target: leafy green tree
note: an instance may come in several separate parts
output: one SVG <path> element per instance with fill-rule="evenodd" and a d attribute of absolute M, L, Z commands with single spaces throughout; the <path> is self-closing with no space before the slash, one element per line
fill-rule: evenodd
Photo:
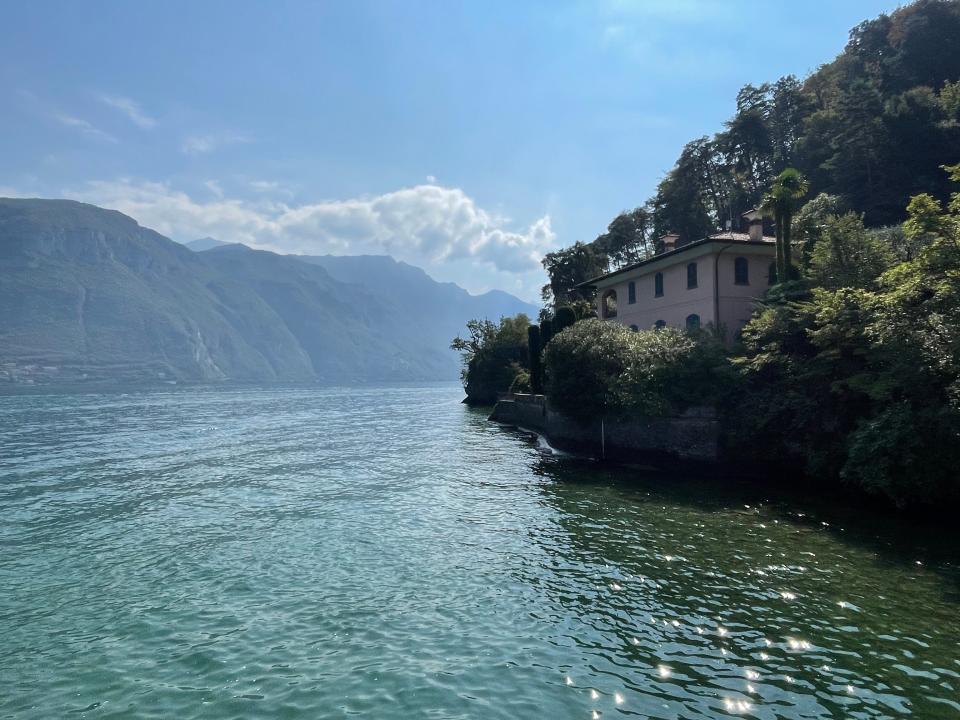
<path fill-rule="evenodd" d="M 592 244 L 577 242 L 573 246 L 547 254 L 541 262 L 549 278 L 549 283 L 543 287 L 541 294 L 544 302 L 550 303 L 555 307 L 583 300 L 592 302 L 594 294 L 589 288 L 577 287 L 582 283 L 605 273 L 607 268 L 607 257 L 603 251 Z"/>
<path fill-rule="evenodd" d="M 653 227 L 652 212 L 646 207 L 641 206 L 629 211 L 624 211 L 611 221 L 605 233 L 597 237 L 593 244 L 597 250 L 605 255 L 613 266 L 622 267 L 643 260 L 653 252 L 653 242 L 652 237 Z"/>
<path fill-rule="evenodd" d="M 502 318 L 498 324 L 488 320 L 472 320 L 467 323 L 468 338 L 456 337 L 451 344 L 451 348 L 461 353 L 463 364 L 461 375 L 467 397 L 465 403 L 476 405 L 488 405 L 496 402 L 497 393 L 508 391 L 520 370 L 526 370 L 528 359 L 528 329 L 530 322 L 526 315 L 520 314 L 511 318 Z"/>
<path fill-rule="evenodd" d="M 707 137 L 686 144 L 676 165 L 658 185 L 657 192 L 651 203 L 654 211 L 654 232 L 657 238 L 669 233 L 678 233 L 683 242 L 693 241 L 708 235 L 716 226 L 715 220 L 711 216 L 708 204 L 710 200 L 705 190 L 710 174 L 704 170 L 709 167 L 709 159 L 714 154 Z"/>
<path fill-rule="evenodd" d="M 809 269 L 809 276 L 818 286 L 833 289 L 845 287 L 873 288 L 880 275 L 895 264 L 894 250 L 876 234 L 870 232 L 864 227 L 862 216 L 851 212 L 841 216 L 830 216 L 826 219 L 820 238 L 813 249 Z"/>
<path fill-rule="evenodd" d="M 796 214 L 793 224 L 794 235 L 802 249 L 802 263 L 804 267 L 808 266 L 815 246 L 823 234 L 829 217 L 843 214 L 844 206 L 842 199 L 838 196 L 820 193 L 802 206 Z"/>

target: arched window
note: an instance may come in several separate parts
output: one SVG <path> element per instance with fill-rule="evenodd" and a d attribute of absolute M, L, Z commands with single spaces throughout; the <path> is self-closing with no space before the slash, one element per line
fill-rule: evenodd
<path fill-rule="evenodd" d="M 735 278 L 735 284 L 740 285 L 749 285 L 749 266 L 747 258 L 743 257 L 737 257 L 734 262 Z"/>
<path fill-rule="evenodd" d="M 601 319 L 609 319 L 617 317 L 617 296 L 615 290 L 607 290 L 602 296 L 600 306 Z"/>
<path fill-rule="evenodd" d="M 654 328 L 658 330 L 662 329 L 666 327 L 666 323 L 664 320 L 660 319 L 655 322 Z"/>
<path fill-rule="evenodd" d="M 655 297 L 662 297 L 664 294 L 663 272 L 657 272 L 654 279 L 655 289 Z"/>
<path fill-rule="evenodd" d="M 689 314 L 686 319 L 686 329 L 690 331 L 700 330 L 700 316 L 696 314 Z"/>
<path fill-rule="evenodd" d="M 635 332 L 639 332 L 639 329 L 637 325 L 633 324 L 629 326 L 631 331 Z"/>
<path fill-rule="evenodd" d="M 774 285 L 777 281 L 777 270 L 775 262 L 771 262 L 769 266 L 768 273 L 768 285 Z"/>
<path fill-rule="evenodd" d="M 687 265 L 687 285 L 688 289 L 697 288 L 698 284 L 697 269 L 697 263 L 693 262 Z"/>
<path fill-rule="evenodd" d="M 628 304 L 636 304 L 636 286 L 634 281 L 630 281 L 628 285 Z"/>

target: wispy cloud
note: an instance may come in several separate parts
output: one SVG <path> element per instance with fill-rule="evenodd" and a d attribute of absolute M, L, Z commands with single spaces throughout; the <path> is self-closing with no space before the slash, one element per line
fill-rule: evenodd
<path fill-rule="evenodd" d="M 145 113 L 135 101 L 126 97 L 105 95 L 99 95 L 99 100 L 106 105 L 119 111 L 126 115 L 129 120 L 142 129 L 151 129 L 157 125 L 157 120 Z"/>
<path fill-rule="evenodd" d="M 216 180 L 211 179 L 206 181 L 205 181 L 204 185 L 218 198 L 224 198 L 224 192 L 221 186 Z"/>
<path fill-rule="evenodd" d="M 71 115 L 57 112 L 53 114 L 54 119 L 61 124 L 66 127 L 74 129 L 89 137 L 108 142 L 114 143 L 118 142 L 117 138 L 110 134 L 100 129 L 88 121 L 84 119 Z"/>
<path fill-rule="evenodd" d="M 242 134 L 230 132 L 188 136 L 181 145 L 181 151 L 186 154 L 191 155 L 207 154 L 225 146 L 252 142 L 251 138 Z"/>
<path fill-rule="evenodd" d="M 279 182 L 275 181 L 259 180 L 252 180 L 249 184 L 254 191 L 263 193 L 281 190 Z"/>

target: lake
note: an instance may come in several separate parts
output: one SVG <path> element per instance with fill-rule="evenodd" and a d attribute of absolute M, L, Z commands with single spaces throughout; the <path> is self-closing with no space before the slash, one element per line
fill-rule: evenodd
<path fill-rule="evenodd" d="M 918 532 L 853 507 L 850 513 L 714 478 L 663 477 L 550 454 L 529 438 L 486 422 L 486 413 L 464 407 L 458 385 L 380 388 L 228 387 L 0 396 L 0 718 L 158 718 L 689 718 L 960 717 L 960 565 L 954 528 Z"/>

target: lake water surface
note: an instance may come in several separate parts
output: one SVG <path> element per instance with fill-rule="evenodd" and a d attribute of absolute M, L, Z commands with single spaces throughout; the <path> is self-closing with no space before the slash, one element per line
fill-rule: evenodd
<path fill-rule="evenodd" d="M 373 388 L 228 388 L 0 397 L 0 718 L 576 718 L 693 718 L 960 717 L 960 566 L 947 529 L 916 535 L 860 513 L 848 521 L 804 501 L 766 498 L 755 489 L 718 486 L 719 481 L 654 477 L 546 455 L 525 437 L 487 423 L 484 413 L 462 407 L 458 386 Z"/>

